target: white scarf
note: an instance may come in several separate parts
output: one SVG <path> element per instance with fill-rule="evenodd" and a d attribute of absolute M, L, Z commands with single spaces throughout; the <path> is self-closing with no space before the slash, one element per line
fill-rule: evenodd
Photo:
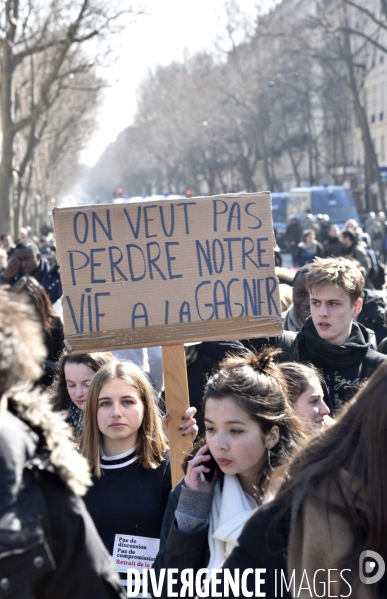
<path fill-rule="evenodd" d="M 210 571 L 206 578 L 211 578 L 211 570 L 215 568 L 219 568 L 223 562 L 238 544 L 237 540 L 245 523 L 250 516 L 253 510 L 257 508 L 255 500 L 244 492 L 240 484 L 236 475 L 224 475 L 224 482 L 222 491 L 218 480 L 215 486 L 209 522 L 208 540 L 210 552 L 210 559 L 207 568 Z"/>

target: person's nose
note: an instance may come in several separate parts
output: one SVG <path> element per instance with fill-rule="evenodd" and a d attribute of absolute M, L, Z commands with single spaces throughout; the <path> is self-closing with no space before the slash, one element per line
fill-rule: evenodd
<path fill-rule="evenodd" d="M 322 400 L 321 401 L 319 404 L 319 411 L 320 415 L 324 416 L 329 414 L 330 411 L 326 403 Z"/>
<path fill-rule="evenodd" d="M 122 416 L 121 406 L 119 402 L 113 402 L 112 409 L 112 415 L 114 418 L 118 418 Z"/>
<path fill-rule="evenodd" d="M 329 313 L 328 308 L 325 302 L 321 302 L 320 306 L 319 307 L 318 312 L 319 316 L 328 316 Z"/>
<path fill-rule="evenodd" d="M 223 433 L 221 432 L 217 434 L 215 442 L 215 447 L 220 450 L 223 450 L 228 448 L 228 445 L 226 435 Z"/>
<path fill-rule="evenodd" d="M 86 392 L 86 388 L 82 386 L 77 386 L 75 390 L 75 395 L 80 398 L 84 396 Z"/>

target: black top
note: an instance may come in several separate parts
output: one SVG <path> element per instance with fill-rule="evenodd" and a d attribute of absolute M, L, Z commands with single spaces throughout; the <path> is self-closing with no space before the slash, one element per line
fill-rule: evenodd
<path fill-rule="evenodd" d="M 134 537 L 144 537 L 159 539 L 165 510 L 168 502 L 168 496 L 171 489 L 171 481 L 169 455 L 165 456 L 165 460 L 157 469 L 144 469 L 138 461 L 134 448 L 128 452 L 112 457 L 101 456 L 101 468 L 103 472 L 100 478 L 93 477 L 94 485 L 88 492 L 85 498 L 86 505 L 100 535 L 108 551 L 112 556 L 116 535 L 130 535 Z M 121 573 L 121 578 L 126 581 L 126 574 Z"/>
<path fill-rule="evenodd" d="M 382 298 L 374 291 L 367 289 L 363 289 L 362 297 L 363 301 L 362 310 L 356 318 L 357 321 L 375 332 L 377 344 L 380 344 L 383 339 L 387 336 L 387 329 L 384 325 L 384 315 L 386 306 Z"/>
<path fill-rule="evenodd" d="M 339 257 L 343 255 L 343 247 L 341 242 L 339 238 L 333 237 L 328 236 L 328 237 L 323 243 L 323 252 L 322 256 L 325 258 L 332 257 Z"/>

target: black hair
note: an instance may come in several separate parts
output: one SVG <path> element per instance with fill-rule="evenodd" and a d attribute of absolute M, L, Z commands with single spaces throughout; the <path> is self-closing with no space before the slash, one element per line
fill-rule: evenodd
<path fill-rule="evenodd" d="M 16 245 L 15 250 L 22 249 L 31 249 L 34 255 L 41 253 L 38 247 L 34 241 L 30 239 L 21 239 Z"/>

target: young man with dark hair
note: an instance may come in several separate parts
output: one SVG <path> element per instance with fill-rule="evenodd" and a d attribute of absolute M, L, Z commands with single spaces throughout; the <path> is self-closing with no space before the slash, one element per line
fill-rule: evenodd
<path fill-rule="evenodd" d="M 292 355 L 293 359 L 311 363 L 322 371 L 335 410 L 352 398 L 361 386 L 386 357 L 382 354 L 370 348 L 369 333 L 365 327 L 354 320 L 362 309 L 362 275 L 357 267 L 350 261 L 344 258 L 334 258 L 322 259 L 318 258 L 310 265 L 305 277 L 306 287 L 309 292 L 311 317 L 306 320 L 292 345 Z"/>

